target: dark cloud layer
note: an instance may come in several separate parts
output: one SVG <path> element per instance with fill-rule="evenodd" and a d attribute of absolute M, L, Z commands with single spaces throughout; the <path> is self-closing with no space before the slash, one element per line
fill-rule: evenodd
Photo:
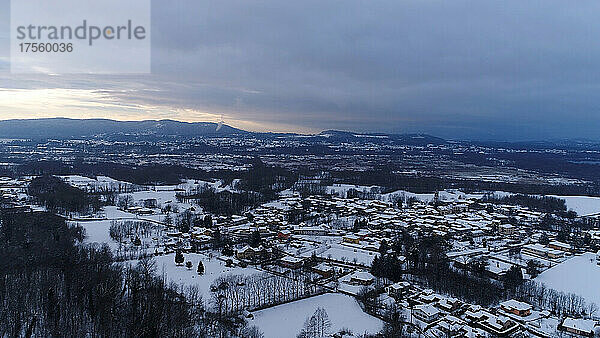
<path fill-rule="evenodd" d="M 549 0 L 529 1 L 464 1 L 458 0 L 382 1 L 324 0 L 317 1 L 180 0 L 153 2 L 153 75 L 137 77 L 19 77 L 4 75 L 0 79 L 0 88 L 97 88 L 117 102 L 195 109 L 225 115 L 233 119 L 252 121 L 265 126 L 283 124 L 314 131 L 329 128 L 390 132 L 426 132 L 449 138 L 502 139 L 597 138 L 600 125 L 600 44 L 600 2 L 588 0 L 571 2 Z"/>

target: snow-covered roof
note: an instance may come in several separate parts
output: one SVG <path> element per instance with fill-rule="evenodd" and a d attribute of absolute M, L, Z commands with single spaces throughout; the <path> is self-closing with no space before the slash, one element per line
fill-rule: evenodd
<path fill-rule="evenodd" d="M 419 305 L 416 305 L 414 309 L 422 312 L 428 316 L 432 316 L 440 313 L 440 311 L 432 305 L 430 304 L 423 304 Z"/>
<path fill-rule="evenodd" d="M 351 278 L 356 280 L 369 281 L 374 279 L 374 277 L 371 273 L 363 271 L 359 272 L 357 272 L 353 274 Z"/>
<path fill-rule="evenodd" d="M 501 306 L 506 308 L 513 309 L 520 311 L 524 311 L 531 310 L 532 306 L 529 304 L 512 299 L 504 302 L 500 303 Z"/>
<path fill-rule="evenodd" d="M 286 256 L 280 259 L 282 260 L 280 261 L 284 262 L 291 263 L 293 264 L 301 262 L 302 260 L 303 259 L 291 256 Z"/>
<path fill-rule="evenodd" d="M 562 326 L 566 328 L 570 328 L 585 332 L 591 332 L 595 329 L 593 328 L 598 324 L 596 321 L 588 319 L 581 319 L 565 318 L 562 324 Z"/>

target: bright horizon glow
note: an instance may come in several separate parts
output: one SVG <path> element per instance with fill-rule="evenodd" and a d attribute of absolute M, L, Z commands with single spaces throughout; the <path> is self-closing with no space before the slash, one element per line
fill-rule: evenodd
<path fill-rule="evenodd" d="M 219 123 L 222 114 L 226 124 L 233 127 L 249 131 L 260 132 L 277 132 L 314 133 L 320 131 L 287 124 L 270 123 L 266 124 L 233 117 L 226 113 L 213 113 L 205 112 L 195 109 L 116 102 L 112 97 L 101 90 L 75 89 L 55 88 L 57 89 L 0 89 L 0 120 L 22 119 L 59 118 L 86 119 L 107 119 L 119 121 L 170 120 L 185 122 L 210 122 Z"/>

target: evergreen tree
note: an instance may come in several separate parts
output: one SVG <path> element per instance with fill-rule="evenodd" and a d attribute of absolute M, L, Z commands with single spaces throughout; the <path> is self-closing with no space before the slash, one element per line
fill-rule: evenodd
<path fill-rule="evenodd" d="M 511 289 L 511 290 L 523 283 L 523 277 L 522 272 L 520 267 L 516 266 L 511 266 L 511 268 L 509 269 L 504 277 L 504 285 L 506 289 Z"/>
<path fill-rule="evenodd" d="M 184 260 L 184 257 L 181 250 L 177 248 L 175 258 L 175 262 L 178 266 L 179 265 L 183 264 Z"/>
<path fill-rule="evenodd" d="M 170 214 L 167 214 L 164 219 L 163 222 L 164 223 L 168 226 L 171 226 L 173 223 L 173 219 Z"/>
<path fill-rule="evenodd" d="M 533 259 L 532 259 L 527 262 L 526 271 L 531 277 L 532 278 L 534 278 L 538 276 L 541 270 L 541 267 L 539 263 Z"/>
<path fill-rule="evenodd" d="M 191 261 L 187 261 L 186 264 L 187 269 L 190 270 L 191 270 L 191 269 L 193 265 Z"/>
<path fill-rule="evenodd" d="M 210 228 L 214 225 L 213 224 L 212 216 L 209 214 L 205 216 L 203 220 L 204 222 L 204 226 L 208 228 Z"/>
<path fill-rule="evenodd" d="M 262 242 L 261 236 L 259 231 L 257 230 L 255 230 L 251 235 L 248 243 L 251 247 L 256 248 L 260 246 Z"/>
<path fill-rule="evenodd" d="M 204 274 L 205 270 L 204 266 L 202 261 L 201 260 L 198 264 L 197 273 L 200 275 Z"/>
<path fill-rule="evenodd" d="M 540 238 L 539 243 L 543 245 L 548 245 L 549 243 L 549 239 L 547 235 L 547 234 L 544 233 Z"/>
<path fill-rule="evenodd" d="M 370 271 L 373 276 L 378 277 L 382 277 L 380 260 L 379 256 L 375 256 L 372 262 L 372 263 Z"/>
<path fill-rule="evenodd" d="M 223 255 L 231 257 L 234 253 L 232 248 L 230 248 L 232 247 L 228 245 L 223 248 L 222 253 Z"/>
<path fill-rule="evenodd" d="M 390 248 L 386 240 L 384 239 L 383 239 L 380 244 L 379 251 L 380 254 L 383 255 L 387 254 L 387 253 Z"/>

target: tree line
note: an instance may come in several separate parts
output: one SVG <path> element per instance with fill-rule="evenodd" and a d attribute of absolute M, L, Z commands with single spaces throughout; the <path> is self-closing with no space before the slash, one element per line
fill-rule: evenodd
<path fill-rule="evenodd" d="M 262 273 L 250 275 L 227 275 L 221 276 L 215 280 L 211 286 L 213 304 L 218 313 L 223 314 L 241 313 L 244 310 L 252 310 L 275 305 L 299 299 L 322 292 L 322 288 L 318 286 L 305 274 L 296 270 L 292 270 L 288 275 L 284 276 Z"/>

